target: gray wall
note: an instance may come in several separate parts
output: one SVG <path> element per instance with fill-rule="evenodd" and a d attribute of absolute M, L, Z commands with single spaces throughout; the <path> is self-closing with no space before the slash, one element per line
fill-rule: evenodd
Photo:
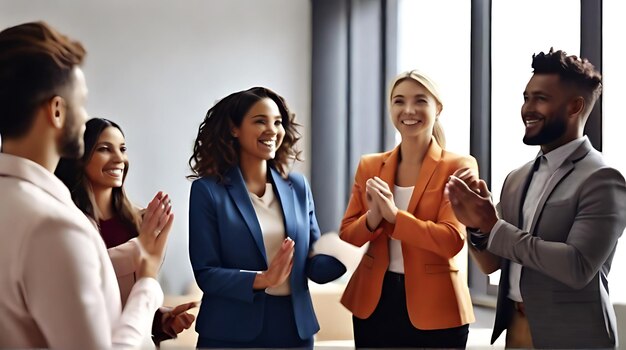
<path fill-rule="evenodd" d="M 68 35 L 81 41 L 89 51 L 84 69 L 89 89 L 88 110 L 92 117 L 105 117 L 120 123 L 126 134 L 131 164 L 126 186 L 129 195 L 136 204 L 144 207 L 158 189 L 170 192 L 176 217 L 160 279 L 165 292 L 181 293 L 193 279 L 188 254 L 188 201 L 190 182 L 184 178 L 189 172 L 187 163 L 199 124 L 210 106 L 218 99 L 231 92 L 259 85 L 271 87 L 284 96 L 302 124 L 304 158 L 310 159 L 308 129 L 310 122 L 310 68 L 311 64 L 310 23 L 310 2 L 306 0 L 110 0 L 104 1 L 82 0 L 0 0 L 0 27 L 4 28 L 27 21 L 44 20 Z M 295 166 L 297 170 L 309 175 L 309 165 L 306 161 Z"/>

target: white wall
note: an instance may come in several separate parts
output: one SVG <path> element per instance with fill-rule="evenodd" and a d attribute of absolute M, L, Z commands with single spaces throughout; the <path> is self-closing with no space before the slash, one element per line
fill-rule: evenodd
<path fill-rule="evenodd" d="M 71 37 L 80 40 L 89 51 L 84 69 L 89 89 L 88 111 L 92 117 L 105 117 L 120 123 L 126 134 L 131 164 L 126 186 L 131 200 L 144 207 L 158 189 L 170 192 L 176 217 L 161 278 L 165 292 L 180 293 L 193 278 L 188 257 L 188 199 L 190 182 L 184 178 L 190 173 L 187 163 L 198 128 L 206 112 L 216 100 L 232 92 L 259 85 L 270 87 L 284 96 L 302 125 L 304 156 L 308 158 L 309 140 L 305 132 L 310 124 L 310 4 L 308 0 L 109 0 L 105 1 L 83 0 L 0 0 L 0 25 L 1 29 L 28 21 L 44 20 Z M 309 164 L 297 165 L 297 169 L 309 176 Z"/>

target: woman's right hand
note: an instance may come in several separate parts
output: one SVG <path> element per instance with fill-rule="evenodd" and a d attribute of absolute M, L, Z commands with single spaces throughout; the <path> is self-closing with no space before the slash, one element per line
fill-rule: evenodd
<path fill-rule="evenodd" d="M 279 251 L 270 263 L 268 270 L 262 272 L 256 275 L 253 285 L 253 289 L 264 289 L 278 286 L 282 284 L 288 277 L 291 272 L 293 265 L 293 259 L 295 242 L 291 238 L 287 237 L 283 242 Z"/>
<path fill-rule="evenodd" d="M 171 201 L 168 195 L 161 191 L 159 191 L 152 200 L 147 207 L 143 217 L 138 238 L 142 249 L 142 255 L 138 277 L 149 277 L 156 278 L 161 266 L 169 233 L 173 224 L 174 215 L 171 211 Z"/>
<path fill-rule="evenodd" d="M 372 184 L 373 179 L 368 179 L 366 183 L 366 196 L 367 206 L 368 210 L 366 214 L 366 226 L 370 231 L 374 231 L 379 225 L 383 217 L 378 203 L 373 196 L 377 195 L 373 192 L 375 191 Z"/>

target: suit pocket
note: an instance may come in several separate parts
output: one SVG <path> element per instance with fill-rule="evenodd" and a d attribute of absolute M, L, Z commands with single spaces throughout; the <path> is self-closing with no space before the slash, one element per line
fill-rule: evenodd
<path fill-rule="evenodd" d="M 431 274 L 450 272 L 457 272 L 460 270 L 459 269 L 450 265 L 446 264 L 427 264 L 426 263 L 425 268 L 426 273 Z"/>

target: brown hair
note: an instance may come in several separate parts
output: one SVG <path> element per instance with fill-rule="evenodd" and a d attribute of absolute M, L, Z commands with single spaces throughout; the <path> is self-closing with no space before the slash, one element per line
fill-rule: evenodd
<path fill-rule="evenodd" d="M 78 208 L 82 211 L 98 225 L 100 218 L 90 182 L 86 174 L 86 168 L 95 151 L 95 147 L 102 132 L 107 128 L 112 127 L 116 128 L 124 135 L 123 131 L 119 125 L 107 119 L 101 118 L 93 118 L 86 122 L 86 127 L 84 137 L 85 151 L 81 159 L 62 158 L 56 168 L 55 175 L 64 182 L 70 191 L 73 199 Z M 139 233 L 139 215 L 137 210 L 133 206 L 126 194 L 123 185 L 112 189 L 112 204 L 114 212 L 125 225 L 136 235 Z M 129 166 L 128 162 L 125 162 L 122 182 L 123 184 L 128 172 Z"/>
<path fill-rule="evenodd" d="M 292 161 L 298 160 L 301 152 L 294 147 L 300 137 L 296 127 L 300 126 L 295 121 L 295 115 L 291 113 L 283 97 L 268 88 L 260 87 L 254 87 L 247 90 L 232 93 L 219 101 L 209 110 L 199 128 L 197 137 L 194 143 L 193 153 L 189 160 L 189 164 L 193 174 L 186 177 L 192 179 L 207 176 L 216 176 L 221 182 L 227 170 L 239 164 L 239 146 L 236 138 L 232 137 L 231 132 L 232 126 L 240 126 L 245 115 L 255 103 L 264 98 L 269 98 L 275 102 L 281 114 L 285 135 L 281 145 L 276 152 L 275 158 L 268 160 L 268 164 L 280 172 L 283 177 L 287 176 Z"/>
<path fill-rule="evenodd" d="M 395 77 L 390 85 L 388 96 L 388 102 L 391 101 L 393 91 L 398 84 L 406 80 L 412 80 L 426 88 L 435 99 L 437 103 L 440 113 L 443 108 L 443 104 L 441 99 L 441 95 L 437 86 L 430 78 L 417 70 L 410 70 L 399 74 Z M 432 134 L 439 145 L 444 149 L 446 145 L 446 141 L 444 131 L 438 119 L 436 119 L 433 128 Z"/>
<path fill-rule="evenodd" d="M 29 130 L 33 121 L 36 109 L 44 102 L 56 96 L 64 97 L 65 90 L 72 84 L 71 78 L 72 70 L 83 62 L 86 51 L 80 43 L 72 40 L 58 32 L 44 22 L 34 22 L 23 24 L 6 29 L 0 32 L 0 103 L 3 107 L 0 111 L 0 135 L 4 138 L 14 138 L 22 136 Z"/>

